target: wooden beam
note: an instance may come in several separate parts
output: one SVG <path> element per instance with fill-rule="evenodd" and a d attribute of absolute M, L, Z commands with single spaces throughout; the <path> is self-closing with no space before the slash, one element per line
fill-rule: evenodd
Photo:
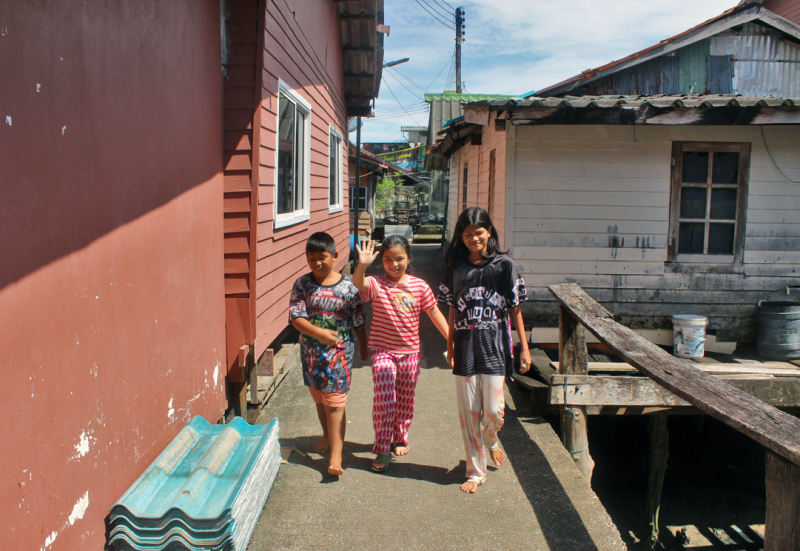
<path fill-rule="evenodd" d="M 563 406 L 565 402 L 570 405 L 630 407 L 687 407 L 693 405 L 688 401 L 683 399 L 651 379 L 639 376 L 600 375 L 577 376 L 556 374 L 550 378 L 550 404 Z M 725 378 L 725 382 L 735 389 L 775 407 L 800 407 L 800 378 L 792 377 L 766 377 Z"/>
<path fill-rule="evenodd" d="M 800 466 L 788 461 L 771 451 L 767 451 L 766 460 L 766 515 L 764 545 L 764 551 L 771 551 L 794 550 L 800 549 Z"/>
<path fill-rule="evenodd" d="M 572 406 L 565 403 L 561 409 L 562 440 L 567 450 L 571 455 L 579 470 L 590 484 L 594 466 L 594 462 L 589 451 L 587 428 L 587 414 L 585 406 Z M 588 354 L 585 343 L 583 328 L 572 315 L 562 306 L 560 314 L 559 354 L 561 373 L 566 377 L 572 375 L 587 375 Z"/>
<path fill-rule="evenodd" d="M 668 451 L 668 428 L 666 415 L 656 415 L 649 418 L 650 456 L 650 463 L 646 502 L 646 513 L 647 525 L 645 533 L 645 550 L 652 551 L 658 547 L 660 505 L 664 479 L 667 467 Z"/>
<path fill-rule="evenodd" d="M 629 329 L 615 322 L 611 313 L 592 299 L 576 284 L 569 283 L 548 287 L 561 305 L 584 325 L 600 340 L 612 348 L 620 357 L 643 373 L 697 408 L 734 428 L 796 464 L 800 465 L 800 419 L 791 416 L 714 376 L 704 373 L 688 363 L 674 357 Z"/>

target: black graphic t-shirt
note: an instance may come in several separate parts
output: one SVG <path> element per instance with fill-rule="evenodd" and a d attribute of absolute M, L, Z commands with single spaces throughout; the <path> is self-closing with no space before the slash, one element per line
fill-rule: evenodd
<path fill-rule="evenodd" d="M 513 352 L 509 314 L 510 309 L 526 299 L 525 285 L 520 273 L 512 259 L 506 255 L 499 255 L 487 262 L 478 266 L 466 260 L 456 268 L 447 268 L 439 288 L 438 303 L 455 308 L 454 354 L 455 366 L 453 374 L 463 376 L 471 376 L 476 374 L 509 375 L 513 372 Z"/>

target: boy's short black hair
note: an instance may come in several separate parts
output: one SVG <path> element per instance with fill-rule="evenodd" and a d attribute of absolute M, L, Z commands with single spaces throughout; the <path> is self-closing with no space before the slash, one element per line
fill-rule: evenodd
<path fill-rule="evenodd" d="M 332 256 L 336 251 L 336 246 L 332 237 L 325 232 L 316 232 L 309 237 L 306 242 L 306 253 L 313 252 L 329 252 Z"/>

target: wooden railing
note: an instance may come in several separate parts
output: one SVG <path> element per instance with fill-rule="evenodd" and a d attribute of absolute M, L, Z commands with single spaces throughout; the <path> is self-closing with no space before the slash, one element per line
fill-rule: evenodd
<path fill-rule="evenodd" d="M 597 338 L 633 367 L 693 406 L 755 440 L 767 448 L 766 467 L 766 518 L 764 551 L 800 550 L 800 420 L 671 355 L 614 320 L 612 314 L 591 298 L 576 284 L 563 284 L 548 287 L 560 304 L 559 374 L 575 384 L 559 387 L 565 395 L 556 402 L 562 404 L 562 429 L 564 444 L 583 474 L 590 479 L 594 464 L 589 452 L 586 425 L 586 401 L 580 399 L 579 384 L 588 378 L 588 357 L 583 330 L 584 326 Z M 648 495 L 649 534 L 645 539 L 648 548 L 653 548 L 658 538 L 658 508 L 664 469 L 651 469 L 650 486 L 658 489 Z M 666 464 L 666 446 L 652 445 L 651 462 Z M 666 416 L 660 414 L 653 426 L 656 432 L 660 430 L 666 433 Z M 653 478 L 658 471 L 662 479 Z"/>

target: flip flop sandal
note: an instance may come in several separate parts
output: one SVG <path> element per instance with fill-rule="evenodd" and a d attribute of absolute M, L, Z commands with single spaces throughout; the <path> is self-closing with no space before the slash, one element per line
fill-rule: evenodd
<path fill-rule="evenodd" d="M 391 458 L 390 454 L 384 453 L 379 453 L 376 457 L 371 465 L 371 469 L 376 472 L 380 473 L 385 472 L 388 468 L 391 462 Z M 381 468 L 375 465 L 377 464 L 383 465 Z"/>

